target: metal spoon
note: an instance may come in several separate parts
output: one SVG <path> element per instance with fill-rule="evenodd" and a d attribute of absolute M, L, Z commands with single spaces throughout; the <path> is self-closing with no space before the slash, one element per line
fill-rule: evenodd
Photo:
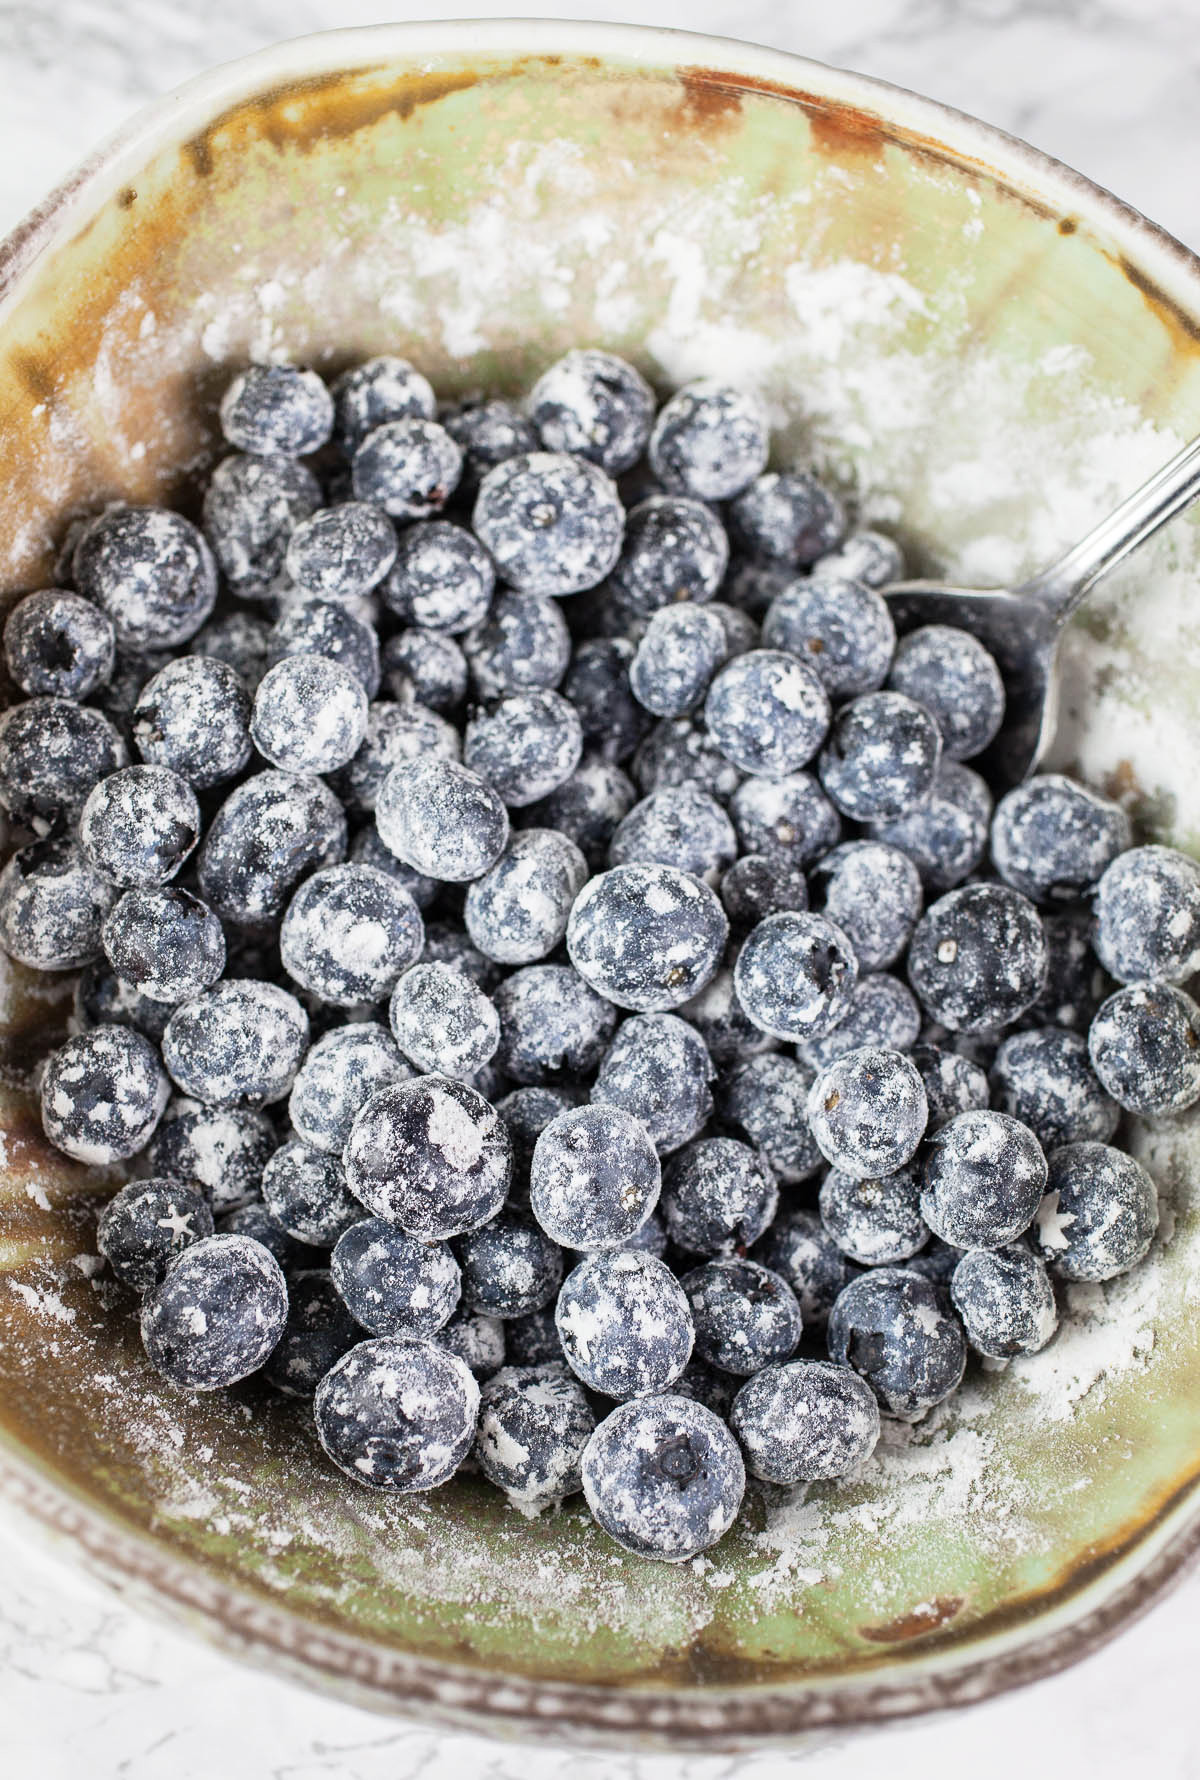
<path fill-rule="evenodd" d="M 1059 686 L 1058 643 L 1068 621 L 1095 583 L 1200 494 L 1200 438 L 1192 441 L 1052 565 L 1016 589 L 963 589 L 925 580 L 895 583 L 883 590 L 901 632 L 922 624 L 943 623 L 971 631 L 993 652 L 1004 679 L 1007 698 L 1005 718 L 998 736 L 981 758 L 975 762 L 996 787 L 1009 788 L 1033 772 L 1050 743 L 1056 723 Z"/>

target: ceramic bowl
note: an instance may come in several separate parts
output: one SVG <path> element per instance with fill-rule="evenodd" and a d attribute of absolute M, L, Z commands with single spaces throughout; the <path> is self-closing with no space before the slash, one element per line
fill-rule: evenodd
<path fill-rule="evenodd" d="M 518 390 L 567 346 L 599 342 L 631 356 L 662 389 L 708 372 L 761 391 L 773 415 L 779 461 L 814 458 L 852 494 L 862 517 L 897 529 L 915 566 L 1001 583 L 1051 556 L 1200 426 L 1200 264 L 1116 199 L 1008 137 L 911 94 L 760 48 L 650 30 L 528 22 L 392 27 L 306 38 L 208 75 L 152 108 L 46 201 L 0 252 L 0 587 L 45 585 L 69 517 L 114 496 L 188 502 L 214 446 L 213 398 L 247 358 L 294 357 L 328 369 L 383 350 L 411 355 L 443 391 Z M 73 985 L 4 966 L 0 1116 L 0 1452 L 6 1492 L 67 1539 L 78 1560 L 246 1656 L 370 1705 L 513 1734 L 713 1750 L 965 1703 L 1069 1662 L 1146 1607 L 1200 1540 L 1200 1227 L 1192 1125 L 1137 1134 L 1165 1195 L 1162 1236 L 1145 1268 L 1110 1286 L 1072 1290 L 1063 1333 L 1045 1353 L 1004 1373 L 977 1374 L 947 1409 L 914 1430 L 890 1426 L 876 1459 L 853 1484 L 752 1501 L 741 1526 L 704 1559 L 676 1568 L 627 1559 L 576 1508 L 529 1524 L 469 1476 L 429 1498 L 391 1501 L 351 1488 L 320 1459 L 302 1415 L 249 1389 L 200 1400 L 168 1390 L 145 1367 L 130 1314 L 109 1313 L 95 1258 L 93 1212 L 112 1182 L 54 1156 L 40 1136 L 29 1073 L 64 1031 Z M 1194 734 L 1200 682 L 1197 532 L 1185 519 L 1098 595 L 1073 635 L 1058 758 L 1124 798 L 1150 832 L 1195 847 L 1200 829 Z"/>

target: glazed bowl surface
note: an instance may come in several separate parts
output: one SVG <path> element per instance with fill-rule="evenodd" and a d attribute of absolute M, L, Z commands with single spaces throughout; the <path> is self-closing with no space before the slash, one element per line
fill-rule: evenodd
<path fill-rule="evenodd" d="M 193 504 L 215 447 L 214 400 L 246 359 L 306 359 L 327 372 L 381 350 L 411 356 L 442 391 L 519 390 L 567 346 L 599 343 L 631 356 L 662 390 L 710 373 L 761 392 L 772 414 L 778 462 L 813 459 L 851 495 L 863 520 L 897 531 L 916 570 L 999 584 L 1041 565 L 1200 427 L 1200 265 L 1182 248 L 1086 181 L 983 125 L 902 91 L 764 49 L 662 31 L 526 22 L 373 28 L 295 41 L 202 78 L 148 111 L 46 202 L 0 251 L 0 589 L 46 585 L 68 520 L 114 497 Z M 970 1380 L 951 1405 L 914 1429 L 890 1426 L 875 1460 L 853 1484 L 753 1499 L 739 1528 L 703 1559 L 674 1568 L 627 1558 L 575 1507 L 528 1523 L 470 1476 L 430 1497 L 391 1501 L 351 1488 L 322 1461 L 301 1415 L 251 1388 L 194 1400 L 155 1379 L 96 1267 L 93 1217 L 112 1179 L 58 1158 L 41 1138 L 30 1074 L 64 1032 L 74 984 L 1 964 L 0 1473 L 6 1492 L 117 1584 L 252 1658 L 367 1704 L 513 1734 L 711 1751 L 964 1703 L 1063 1665 L 1147 1606 L 1200 1542 L 1200 1223 L 1194 1119 L 1135 1136 L 1163 1191 L 1163 1229 L 1146 1266 L 1107 1287 L 1073 1288 L 1062 1334 L 1041 1356 Z M 1186 518 L 1112 579 L 1072 632 L 1057 759 L 1123 799 L 1149 833 L 1196 851 L 1200 839 L 1198 533 Z"/>

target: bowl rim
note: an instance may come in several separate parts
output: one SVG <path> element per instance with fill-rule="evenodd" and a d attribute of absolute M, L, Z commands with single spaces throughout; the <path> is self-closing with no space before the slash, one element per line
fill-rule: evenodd
<path fill-rule="evenodd" d="M 811 1733 L 865 1726 L 974 1703 L 1050 1675 L 1094 1651 L 1153 1605 L 1200 1555 L 1200 1505 L 1182 1499 L 1099 1580 L 1070 1598 L 1095 1597 L 1076 1617 L 1025 1636 L 1042 1615 L 1034 1615 L 999 1649 L 944 1653 L 935 1669 L 915 1665 L 836 1679 L 692 1690 L 604 1686 L 528 1678 L 419 1657 L 310 1623 L 166 1550 L 59 1483 L 48 1481 L 14 1440 L 0 1434 L 0 1498 L 72 1548 L 87 1568 L 149 1610 L 185 1622 L 224 1650 L 355 1703 L 461 1728 L 520 1737 L 712 1753 L 795 1741 Z M 288 39 L 205 71 L 138 111 L 73 170 L 0 243 L 0 322 L 39 262 L 101 207 L 153 153 L 190 136 L 244 98 L 306 78 L 398 61 L 460 57 L 475 64 L 545 57 L 598 56 L 629 67 L 686 75 L 717 89 L 757 89 L 808 107 L 844 105 L 865 121 L 922 141 L 1037 203 L 1086 223 L 1135 284 L 1200 336 L 1200 258 L 1158 225 L 1074 169 L 994 126 L 897 85 L 765 46 L 665 27 L 519 18 L 384 24 L 336 29 Z"/>

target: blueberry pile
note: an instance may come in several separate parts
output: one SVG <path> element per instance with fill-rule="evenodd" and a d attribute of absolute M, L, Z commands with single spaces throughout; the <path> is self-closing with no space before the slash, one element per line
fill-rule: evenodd
<path fill-rule="evenodd" d="M 1158 1226 L 1155 1185 L 1119 1141 L 1125 1115 L 1169 1116 L 1200 1100 L 1200 865 L 1167 847 L 1137 845 L 1122 808 L 1066 777 L 1046 773 L 994 802 L 978 763 L 1004 719 L 1004 683 L 975 638 L 935 624 L 898 638 L 881 589 L 903 572 L 893 541 L 850 526 L 840 498 L 808 472 L 768 471 L 769 430 L 756 400 L 709 380 L 658 401 L 637 370 L 604 351 L 574 351 L 548 370 L 521 408 L 496 398 L 438 407 L 428 381 L 404 359 L 376 358 L 333 382 L 280 365 L 246 370 L 220 403 L 227 452 L 211 472 L 198 524 L 163 508 L 112 505 L 74 530 L 57 586 L 16 599 L 3 630 L 6 670 L 24 698 L 0 715 L 0 798 L 20 843 L 0 875 L 0 947 L 24 967 L 81 972 L 72 1035 L 43 1065 L 42 1120 L 51 1143 L 82 1163 L 135 1165 L 99 1221 L 99 1250 L 134 1294 L 150 1364 L 184 1391 L 217 1390 L 251 1376 L 311 1406 L 317 1440 L 348 1479 L 386 1491 L 430 1490 L 468 1462 L 528 1515 L 582 1492 L 597 1524 L 630 1552 L 677 1562 L 709 1548 L 735 1521 L 746 1489 L 844 1478 L 871 1457 L 883 1415 L 916 1421 L 957 1388 L 972 1352 L 999 1364 L 1054 1337 L 1059 1282 L 1106 1281 L 1142 1260 Z"/>

